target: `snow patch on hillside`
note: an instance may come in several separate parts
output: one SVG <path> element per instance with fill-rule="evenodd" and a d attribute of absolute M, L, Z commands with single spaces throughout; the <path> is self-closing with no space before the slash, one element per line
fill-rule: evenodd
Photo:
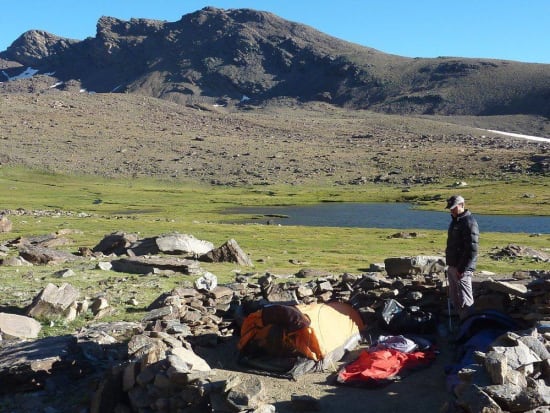
<path fill-rule="evenodd" d="M 550 138 L 540 137 L 515 133 L 499 131 L 497 130 L 487 130 L 487 131 L 500 134 L 502 135 L 531 140 L 543 142 L 550 143 Z"/>
<path fill-rule="evenodd" d="M 36 69 L 34 69 L 30 67 L 27 67 L 23 72 L 18 75 L 11 77 L 4 71 L 2 71 L 2 73 L 7 79 L 9 81 L 32 78 L 39 71 Z"/>

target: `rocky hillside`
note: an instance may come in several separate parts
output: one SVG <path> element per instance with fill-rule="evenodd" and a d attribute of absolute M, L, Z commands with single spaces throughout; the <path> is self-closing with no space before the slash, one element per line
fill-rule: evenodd
<path fill-rule="evenodd" d="M 30 31 L 17 38 L 8 49 L 0 53 L 0 68 L 7 77 L 15 77 L 28 67 L 38 69 L 40 73 L 52 73 L 61 81 L 79 80 L 83 88 L 97 92 L 123 92 L 138 93 L 182 103 L 239 103 L 245 98 L 250 103 L 266 101 L 283 96 L 302 101 L 322 101 L 349 108 L 369 109 L 388 113 L 458 115 L 502 115 L 523 114 L 550 117 L 550 65 L 497 60 L 442 57 L 433 59 L 400 57 L 337 39 L 304 25 L 288 21 L 270 13 L 245 9 L 224 10 L 209 7 L 183 16 L 177 23 L 142 19 L 121 20 L 111 17 L 103 17 L 98 20 L 96 36 L 81 41 L 62 38 L 42 31 Z"/>
<path fill-rule="evenodd" d="M 283 100 L 262 108 L 239 110 L 202 105 L 189 106 L 135 94 L 82 94 L 67 82 L 64 89 L 49 87 L 56 81 L 48 76 L 35 76 L 31 79 L 0 84 L 3 107 L 0 113 L 0 166 L 22 166 L 63 173 L 120 177 L 148 177 L 183 180 L 229 186 L 282 184 L 361 185 L 370 182 L 411 185 L 454 180 L 501 180 L 530 175 L 548 176 L 550 144 L 510 138 L 478 129 L 435 120 L 342 109 L 325 103 L 296 104 Z M 27 93 L 14 93 L 11 88 L 17 90 L 25 85 Z"/>

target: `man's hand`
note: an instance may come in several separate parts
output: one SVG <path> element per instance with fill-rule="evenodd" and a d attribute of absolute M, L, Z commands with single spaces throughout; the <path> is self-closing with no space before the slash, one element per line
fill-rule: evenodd
<path fill-rule="evenodd" d="M 473 272 L 471 271 L 465 271 L 461 273 L 459 272 L 457 273 L 457 277 L 458 279 L 462 279 L 464 277 L 471 277 L 473 276 Z"/>
<path fill-rule="evenodd" d="M 458 276 L 458 278 L 467 277 L 473 277 L 474 273 L 473 271 L 464 271 L 463 273 L 459 273 Z"/>

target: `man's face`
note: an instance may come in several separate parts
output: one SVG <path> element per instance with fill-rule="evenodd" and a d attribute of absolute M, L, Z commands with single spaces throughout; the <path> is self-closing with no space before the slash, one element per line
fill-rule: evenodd
<path fill-rule="evenodd" d="M 464 212 L 464 204 L 458 204 L 458 205 L 450 210 L 451 214 L 453 217 L 457 217 L 459 215 L 463 212 Z"/>

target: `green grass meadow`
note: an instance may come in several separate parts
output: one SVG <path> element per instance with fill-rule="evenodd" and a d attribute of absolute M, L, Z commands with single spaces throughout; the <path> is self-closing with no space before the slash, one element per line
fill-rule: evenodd
<path fill-rule="evenodd" d="M 444 251 L 446 228 L 435 231 L 409 229 L 418 235 L 414 238 L 397 238 L 391 236 L 404 230 L 388 229 L 316 227 L 275 225 L 253 224 L 229 224 L 221 222 L 236 221 L 242 216 L 224 214 L 225 209 L 241 206 L 301 205 L 325 202 L 413 202 L 420 208 L 443 210 L 445 197 L 460 191 L 466 198 L 473 212 L 544 215 L 550 213 L 550 186 L 547 179 L 500 182 L 474 182 L 458 191 L 452 183 L 406 188 L 378 185 L 321 187 L 267 186 L 240 188 L 200 185 L 189 182 L 109 179 L 87 176 L 66 176 L 19 168 L 0 168 L 0 210 L 33 210 L 35 214 L 9 214 L 14 230 L 0 234 L 0 244 L 20 237 L 58 232 L 69 241 L 62 249 L 76 253 L 79 247 L 94 247 L 107 234 L 117 231 L 136 233 L 142 238 L 173 232 L 187 233 L 218 246 L 233 237 L 254 262 L 254 268 L 240 268 L 233 264 L 215 264 L 201 263 L 201 267 L 217 276 L 220 283 L 232 281 L 238 272 L 263 274 L 267 272 L 286 280 L 302 268 L 311 268 L 337 274 L 366 272 L 371 263 L 382 263 L 385 258 L 415 255 L 441 255 Z M 0 266 L 0 307 L 22 309 L 49 282 L 59 285 L 66 281 L 79 288 L 84 297 L 105 295 L 116 310 L 112 317 L 116 319 L 140 319 L 149 303 L 162 293 L 193 281 L 192 277 L 179 275 L 136 275 L 97 270 L 95 261 L 82 260 L 74 264 L 22 267 Z M 481 235 L 481 249 L 478 269 L 506 276 L 520 270 L 550 270 L 550 263 L 537 262 L 527 259 L 495 261 L 488 254 L 511 243 L 548 251 L 550 244 L 550 234 L 494 233 L 485 230 Z M 61 280 L 54 272 L 64 268 L 74 268 L 76 276 Z M 58 328 L 64 329 L 68 327 L 49 322 L 44 334 L 55 334 Z M 137 299 L 138 305 L 127 305 L 130 298 Z M 83 323 L 87 320 L 77 320 L 71 324 Z M 47 210 L 50 214 L 43 215 L 38 212 Z"/>

